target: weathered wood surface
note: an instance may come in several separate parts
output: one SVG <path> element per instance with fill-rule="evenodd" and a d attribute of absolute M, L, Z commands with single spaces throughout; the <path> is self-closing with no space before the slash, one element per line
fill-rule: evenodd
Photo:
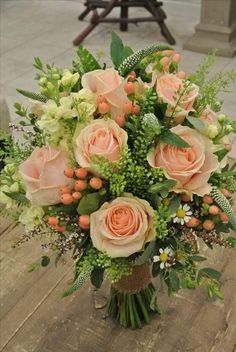
<path fill-rule="evenodd" d="M 225 297 L 224 301 L 207 301 L 205 294 L 201 290 L 183 291 L 169 300 L 165 292 L 160 292 L 158 302 L 162 308 L 162 316 L 154 319 L 151 324 L 138 331 L 126 330 L 121 328 L 109 319 L 104 319 L 106 309 L 94 309 L 94 289 L 88 284 L 71 296 L 62 300 L 60 296 L 72 277 L 73 272 L 71 260 L 66 257 L 66 262 L 57 269 L 52 265 L 45 269 L 41 268 L 31 274 L 27 272 L 28 265 L 38 260 L 42 254 L 39 241 L 33 241 L 15 249 L 10 245 L 19 237 L 23 230 L 7 220 L 1 220 L 1 241 L 2 245 L 1 256 L 1 352 L 70 352 L 74 351 L 83 352 L 168 352 L 236 352 L 236 344 L 236 250 L 219 248 L 212 251 L 204 249 L 210 257 L 208 264 L 222 271 L 222 288 Z M 107 295 L 107 284 L 99 295 Z"/>

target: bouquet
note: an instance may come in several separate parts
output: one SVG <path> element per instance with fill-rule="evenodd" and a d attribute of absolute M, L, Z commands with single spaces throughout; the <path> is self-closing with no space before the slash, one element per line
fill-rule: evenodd
<path fill-rule="evenodd" d="M 139 328 L 150 321 L 151 314 L 160 313 L 156 300 L 158 289 L 151 280 L 156 277 L 166 286 L 170 295 L 183 288 L 191 289 L 201 286 L 206 287 L 208 297 L 222 299 L 218 271 L 202 265 L 206 258 L 201 255 L 200 245 L 203 240 L 210 249 L 216 246 L 235 247 L 236 239 L 229 234 L 230 230 L 236 230 L 236 216 L 233 210 L 233 194 L 236 190 L 236 172 L 227 159 L 231 146 L 228 135 L 236 132 L 236 122 L 220 112 L 222 103 L 217 96 L 236 79 L 236 72 L 219 73 L 209 78 L 207 73 L 214 60 L 214 54 L 208 56 L 195 74 L 189 75 L 179 69 L 180 54 L 167 45 L 157 45 L 135 52 L 129 47 L 125 46 L 119 37 L 113 32 L 111 46 L 111 66 L 103 64 L 81 45 L 70 69 L 62 69 L 52 65 L 44 65 L 38 57 L 34 59 L 40 93 L 17 90 L 30 100 L 27 109 L 19 103 L 15 104 L 16 112 L 20 117 L 16 124 L 11 124 L 12 130 L 19 133 L 20 138 L 14 139 L 3 131 L 4 148 L 1 155 L 5 165 L 1 172 L 1 202 L 6 204 L 2 212 L 11 213 L 17 221 L 25 226 L 26 231 L 16 246 L 35 237 L 42 239 L 42 248 L 51 254 L 42 254 L 41 263 L 43 267 L 49 264 L 51 255 L 56 253 L 56 262 L 60 262 L 63 255 L 70 251 L 75 265 L 74 280 L 71 286 L 64 289 L 63 298 L 80 288 L 89 278 L 95 287 L 100 288 L 105 277 L 111 281 L 111 290 L 107 307 L 108 315 L 125 327 Z"/>

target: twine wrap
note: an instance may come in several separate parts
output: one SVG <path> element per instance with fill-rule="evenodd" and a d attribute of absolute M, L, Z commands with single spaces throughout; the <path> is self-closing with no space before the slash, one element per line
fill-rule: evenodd
<path fill-rule="evenodd" d="M 124 276 L 117 282 L 113 284 L 113 287 L 118 291 L 125 294 L 133 294 L 138 293 L 147 287 L 151 281 L 152 276 L 151 275 L 151 267 L 149 263 L 138 266 L 133 266 L 131 275 Z"/>

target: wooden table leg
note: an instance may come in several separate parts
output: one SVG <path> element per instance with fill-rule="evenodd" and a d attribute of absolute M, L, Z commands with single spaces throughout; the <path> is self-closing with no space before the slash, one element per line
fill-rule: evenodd
<path fill-rule="evenodd" d="M 123 18 L 128 19 L 128 6 L 122 6 L 122 2 L 125 0 L 122 0 L 121 5 L 121 13 L 120 17 Z M 128 22 L 121 22 L 120 25 L 120 30 L 123 31 L 127 31 L 128 29 Z"/>
<path fill-rule="evenodd" d="M 99 19 L 106 17 L 112 10 L 117 2 L 119 0 L 110 0 L 106 7 L 98 16 L 94 16 L 92 17 L 90 25 L 79 35 L 74 39 L 73 44 L 76 46 L 78 46 L 87 36 L 99 23 Z"/>
<path fill-rule="evenodd" d="M 164 15 L 163 17 L 163 10 L 159 11 L 159 8 L 154 5 L 153 0 L 146 0 L 147 3 L 146 6 L 149 11 L 156 19 L 161 29 L 161 33 L 167 40 L 171 45 L 174 45 L 176 42 L 172 35 L 171 34 L 164 21 L 165 17 Z"/>
<path fill-rule="evenodd" d="M 88 6 L 79 16 L 78 19 L 81 21 L 88 15 L 91 10 Z"/>

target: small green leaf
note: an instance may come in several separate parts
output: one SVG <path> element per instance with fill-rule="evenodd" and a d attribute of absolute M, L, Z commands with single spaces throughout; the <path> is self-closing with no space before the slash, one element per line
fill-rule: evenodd
<path fill-rule="evenodd" d="M 201 132 L 204 132 L 206 127 L 205 126 L 204 122 L 199 118 L 194 117 L 190 116 L 187 116 L 187 120 L 189 121 L 191 125 Z"/>
<path fill-rule="evenodd" d="M 50 258 L 47 256 L 42 256 L 41 262 L 41 266 L 45 267 L 49 265 L 50 261 Z"/>
<path fill-rule="evenodd" d="M 27 270 L 29 273 L 34 271 L 39 268 L 39 264 L 37 263 L 33 263 L 29 265 L 27 269 Z"/>
<path fill-rule="evenodd" d="M 170 179 L 168 180 L 163 181 L 165 182 L 155 184 L 151 186 L 148 190 L 149 193 L 157 193 L 163 190 L 168 190 L 175 186 L 177 182 L 174 180 Z"/>
<path fill-rule="evenodd" d="M 180 196 L 177 196 L 172 199 L 168 208 L 169 212 L 171 215 L 174 214 L 175 214 L 179 207 L 181 203 L 181 199 Z"/>
<path fill-rule="evenodd" d="M 179 278 L 176 272 L 174 271 L 176 270 L 170 270 L 169 275 L 170 286 L 173 291 L 176 292 L 178 291 L 180 287 L 180 283 Z"/>
<path fill-rule="evenodd" d="M 24 194 L 16 192 L 7 192 L 3 191 L 4 194 L 10 198 L 18 202 L 18 203 L 27 204 L 29 203 L 29 201 L 25 196 Z"/>
<path fill-rule="evenodd" d="M 160 268 L 160 263 L 158 262 L 154 262 L 152 268 L 152 276 L 154 277 L 158 276 L 158 273 L 159 275 L 161 269 Z"/>
<path fill-rule="evenodd" d="M 192 261 L 201 262 L 202 261 L 206 261 L 204 260 L 208 259 L 202 256 L 194 255 L 193 256 L 189 256 L 189 259 Z"/>
<path fill-rule="evenodd" d="M 159 137 L 162 142 L 169 144 L 174 145 L 180 148 L 189 148 L 190 146 L 188 143 L 176 134 L 170 131 L 165 129 L 165 131 L 164 129 Z"/>
<path fill-rule="evenodd" d="M 218 281 L 220 277 L 221 273 L 220 275 L 220 272 L 214 269 L 206 267 L 207 268 L 204 268 L 200 270 L 203 277 L 204 276 L 209 277 Z"/>
<path fill-rule="evenodd" d="M 122 41 L 120 37 L 114 32 L 113 31 L 111 35 L 112 37 L 110 49 L 110 53 L 112 61 L 115 67 L 116 68 L 120 67 L 119 66 L 122 62 L 123 52 L 124 46 Z"/>
<path fill-rule="evenodd" d="M 99 209 L 99 208 L 103 201 L 104 197 L 100 196 L 99 193 L 95 192 L 97 193 L 92 193 L 85 195 L 80 201 L 77 210 L 80 215 L 88 214 L 88 215 Z"/>
<path fill-rule="evenodd" d="M 235 247 L 236 245 L 236 238 L 234 237 L 228 237 L 226 240 L 226 242 L 230 245 L 228 246 Z"/>
<path fill-rule="evenodd" d="M 222 149 L 218 151 L 217 151 L 213 154 L 217 155 L 219 162 L 223 160 L 223 159 L 229 152 L 229 150 L 228 150 L 224 148 L 225 149 Z"/>
<path fill-rule="evenodd" d="M 81 64 L 79 64 L 83 71 L 82 73 L 84 73 L 92 71 L 99 69 L 101 69 L 101 67 L 97 60 L 95 58 L 86 48 L 81 45 L 78 49 L 77 51 L 78 59 L 80 63 Z"/>
<path fill-rule="evenodd" d="M 91 282 L 96 288 L 100 288 L 103 282 L 104 268 L 100 267 L 96 267 L 92 270 L 91 275 Z"/>
<path fill-rule="evenodd" d="M 142 254 L 136 261 L 134 265 L 136 266 L 141 265 L 142 265 L 147 262 L 150 258 L 152 258 L 155 253 L 156 249 L 156 241 L 153 241 L 149 243 Z"/>

